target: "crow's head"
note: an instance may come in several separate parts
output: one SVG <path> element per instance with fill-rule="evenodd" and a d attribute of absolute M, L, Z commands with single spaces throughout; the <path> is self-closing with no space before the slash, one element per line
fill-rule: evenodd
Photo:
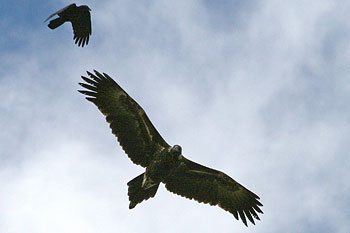
<path fill-rule="evenodd" d="M 91 9 L 86 5 L 81 5 L 80 8 L 83 9 L 88 10 L 86 11 L 91 11 Z"/>

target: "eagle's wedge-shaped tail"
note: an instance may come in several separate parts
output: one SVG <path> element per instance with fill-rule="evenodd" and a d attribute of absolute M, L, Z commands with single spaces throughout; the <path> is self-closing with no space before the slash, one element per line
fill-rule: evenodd
<path fill-rule="evenodd" d="M 153 186 L 147 189 L 142 188 L 142 183 L 144 175 L 144 173 L 143 173 L 136 177 L 132 180 L 127 183 L 128 187 L 128 194 L 130 203 L 129 205 L 129 209 L 131 209 L 135 207 L 135 206 L 143 201 L 155 196 L 156 193 L 159 186 L 159 184 Z"/>

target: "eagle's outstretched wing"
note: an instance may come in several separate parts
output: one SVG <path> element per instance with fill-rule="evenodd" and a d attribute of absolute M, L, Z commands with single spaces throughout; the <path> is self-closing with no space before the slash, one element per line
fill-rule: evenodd
<path fill-rule="evenodd" d="M 236 219 L 240 218 L 247 227 L 247 223 L 246 216 L 255 225 L 253 217 L 258 220 L 260 219 L 257 213 L 263 213 L 259 206 L 263 205 L 258 201 L 260 198 L 227 175 L 222 172 L 201 165 L 184 158 L 183 161 L 177 170 L 166 178 L 165 182 L 165 186 L 169 191 L 187 198 L 212 205 L 217 205 L 223 209 L 233 214 Z"/>
<path fill-rule="evenodd" d="M 94 70 L 95 74 L 87 72 L 90 78 L 82 76 L 86 83 L 78 83 L 88 90 L 79 90 L 80 93 L 87 95 L 86 99 L 95 104 L 101 112 L 105 115 L 113 134 L 117 137 L 119 142 L 123 149 L 132 161 L 136 164 L 146 167 L 152 159 L 155 153 L 164 148 L 168 148 L 169 146 L 161 136 L 151 122 L 142 108 L 109 76 L 105 73 L 101 74 Z"/>

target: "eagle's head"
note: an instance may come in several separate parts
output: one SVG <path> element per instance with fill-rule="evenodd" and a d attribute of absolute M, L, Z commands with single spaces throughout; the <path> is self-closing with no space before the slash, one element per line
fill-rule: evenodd
<path fill-rule="evenodd" d="M 175 145 L 170 149 L 170 153 L 175 160 L 180 160 L 182 157 L 182 150 L 181 146 L 177 145 Z"/>

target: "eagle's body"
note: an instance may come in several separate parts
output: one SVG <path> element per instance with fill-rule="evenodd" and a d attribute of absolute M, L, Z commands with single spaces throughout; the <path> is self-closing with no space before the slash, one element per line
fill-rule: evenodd
<path fill-rule="evenodd" d="M 54 29 L 60 26 L 66 22 L 71 22 L 72 24 L 74 36 L 75 43 L 83 47 L 88 44 L 89 40 L 89 35 L 90 37 L 92 31 L 91 26 L 91 21 L 90 10 L 91 10 L 88 6 L 84 5 L 78 6 L 74 3 L 65 7 L 50 15 L 45 21 L 45 22 L 53 16 L 58 15 L 59 17 L 54 19 L 49 22 L 48 26 L 50 29 Z"/>
<path fill-rule="evenodd" d="M 167 177 L 173 173 L 175 173 L 179 166 L 182 160 L 181 147 L 177 145 L 173 146 L 175 147 L 170 147 L 162 150 L 154 155 L 154 158 L 147 167 L 143 179 L 142 188 L 146 189 L 162 182 L 164 183 Z"/>
<path fill-rule="evenodd" d="M 169 191 L 187 198 L 212 205 L 216 205 L 233 214 L 236 219 L 240 217 L 244 224 L 247 225 L 246 217 L 254 224 L 254 218 L 259 220 L 257 213 L 263 213 L 259 207 L 263 205 L 258 201 L 259 197 L 222 172 L 201 165 L 185 158 L 182 154 L 182 148 L 177 145 L 171 147 L 160 135 L 147 116 L 144 110 L 111 78 L 105 73 L 101 74 L 95 71 L 95 75 L 88 72 L 90 78 L 82 77 L 88 84 L 80 83 L 81 86 L 87 89 L 78 91 L 88 96 L 86 99 L 94 103 L 105 116 L 107 121 L 110 125 L 113 134 L 117 137 L 120 144 L 126 153 L 133 162 L 146 168 L 145 172 L 128 182 L 128 193 L 130 202 L 129 209 L 133 208 L 139 203 L 150 198 L 155 196 L 160 183 L 164 183 L 166 187 Z"/>

